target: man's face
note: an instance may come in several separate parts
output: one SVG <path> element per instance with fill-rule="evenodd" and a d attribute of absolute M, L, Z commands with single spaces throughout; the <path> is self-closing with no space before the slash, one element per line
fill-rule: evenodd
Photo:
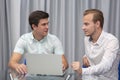
<path fill-rule="evenodd" d="M 34 26 L 33 30 L 37 35 L 41 37 L 45 37 L 48 33 L 48 22 L 49 24 L 48 18 L 44 19 L 41 19 L 38 24 L 38 26 Z"/>
<path fill-rule="evenodd" d="M 83 19 L 83 24 L 82 28 L 86 36 L 91 36 L 95 34 L 96 30 L 96 25 L 93 21 L 93 14 L 88 14 L 84 16 Z"/>

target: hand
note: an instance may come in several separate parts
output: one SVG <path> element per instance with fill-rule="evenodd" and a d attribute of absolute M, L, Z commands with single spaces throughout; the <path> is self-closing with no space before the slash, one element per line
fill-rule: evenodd
<path fill-rule="evenodd" d="M 79 70 L 80 66 L 80 63 L 78 62 L 73 62 L 71 66 L 72 66 L 73 70 Z"/>
<path fill-rule="evenodd" d="M 63 64 L 62 68 L 63 72 L 64 72 L 66 68 L 65 67 Z"/>
<path fill-rule="evenodd" d="M 74 70 L 81 74 L 82 72 L 82 68 L 80 66 L 80 62 L 73 62 L 71 66 L 72 66 L 73 70 Z"/>
<path fill-rule="evenodd" d="M 27 69 L 26 65 L 22 64 L 16 64 L 16 68 L 15 69 L 18 74 L 26 74 L 27 73 Z"/>
<path fill-rule="evenodd" d="M 90 66 L 90 64 L 87 58 L 88 57 L 83 57 L 83 66 L 88 67 Z"/>

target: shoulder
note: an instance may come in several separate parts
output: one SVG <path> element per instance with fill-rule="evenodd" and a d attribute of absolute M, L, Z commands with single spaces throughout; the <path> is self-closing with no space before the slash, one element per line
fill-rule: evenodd
<path fill-rule="evenodd" d="M 118 40 L 113 34 L 106 32 L 104 32 L 104 38 L 107 40 L 114 40 L 118 41 Z"/>
<path fill-rule="evenodd" d="M 20 39 L 25 40 L 25 41 L 31 39 L 32 39 L 33 35 L 32 36 L 32 32 L 28 33 L 26 33 L 21 36 Z"/>
<path fill-rule="evenodd" d="M 58 40 L 59 40 L 57 36 L 49 33 L 47 36 L 48 39 L 53 41 Z"/>
<path fill-rule="evenodd" d="M 117 38 L 117 36 L 116 38 L 113 34 L 106 32 L 104 32 L 103 39 L 103 44 L 105 45 L 109 45 L 109 47 L 112 46 L 117 46 L 118 47 L 119 46 L 119 42 Z"/>

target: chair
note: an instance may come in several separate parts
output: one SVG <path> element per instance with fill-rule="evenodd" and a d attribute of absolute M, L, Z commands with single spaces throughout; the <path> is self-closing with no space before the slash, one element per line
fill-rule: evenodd
<path fill-rule="evenodd" d="M 118 80 L 120 80 L 120 63 L 119 61 L 118 72 L 118 77 L 119 75 Z"/>
<path fill-rule="evenodd" d="M 118 71 L 118 80 L 120 80 L 120 58 L 119 56 L 119 60 Z M 119 48 L 118 54 L 120 54 L 120 50 Z"/>
<path fill-rule="evenodd" d="M 11 73 L 9 73 L 10 80 L 14 80 Z"/>

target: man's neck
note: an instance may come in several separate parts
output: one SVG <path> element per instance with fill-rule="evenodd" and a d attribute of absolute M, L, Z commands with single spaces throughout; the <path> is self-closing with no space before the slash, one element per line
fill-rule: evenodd
<path fill-rule="evenodd" d="M 38 33 L 33 32 L 33 37 L 37 40 L 39 41 L 43 39 L 44 37 L 37 34 Z"/>
<path fill-rule="evenodd" d="M 97 30 L 95 34 L 91 36 L 92 40 L 90 40 L 94 43 L 97 42 L 97 41 L 100 36 L 102 32 L 102 30 L 99 30 L 98 32 Z"/>

